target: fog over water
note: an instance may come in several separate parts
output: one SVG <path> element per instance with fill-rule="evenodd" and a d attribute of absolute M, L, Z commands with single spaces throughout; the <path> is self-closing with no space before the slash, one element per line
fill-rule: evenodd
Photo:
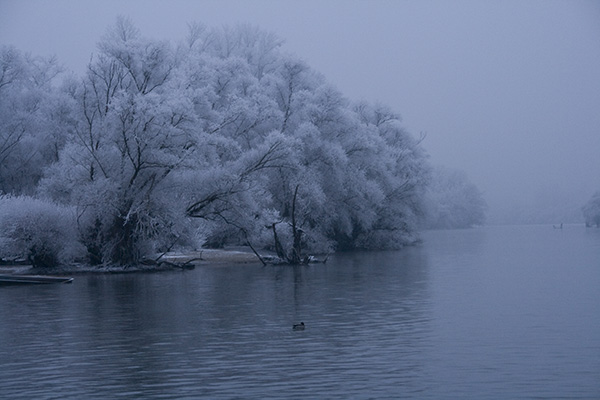
<path fill-rule="evenodd" d="M 35 55 L 54 55 L 70 69 L 81 74 L 95 49 L 95 45 L 118 15 L 127 15 L 145 36 L 176 41 L 186 36 L 187 22 L 200 22 L 212 27 L 227 24 L 248 23 L 273 32 L 285 41 L 285 49 L 304 59 L 351 99 L 363 99 L 385 103 L 401 114 L 406 128 L 415 135 L 426 133 L 424 144 L 433 163 L 464 170 L 484 194 L 489 206 L 489 222 L 564 222 L 580 220 L 579 209 L 600 186 L 600 3 L 593 1 L 505 1 L 501 2 L 461 1 L 302 1 L 125 1 L 30 1 L 0 0 L 0 45 L 11 45 Z"/>

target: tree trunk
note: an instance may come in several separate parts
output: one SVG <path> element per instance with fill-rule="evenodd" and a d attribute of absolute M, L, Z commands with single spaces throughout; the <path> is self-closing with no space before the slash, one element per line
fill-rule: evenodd
<path fill-rule="evenodd" d="M 137 236 L 135 232 L 136 221 L 136 217 L 132 216 L 127 220 L 120 216 L 114 222 L 112 231 L 114 239 L 112 248 L 109 257 L 113 263 L 125 266 L 133 266 L 137 265 L 139 258 L 138 244 Z"/>
<path fill-rule="evenodd" d="M 297 196 L 299 185 L 297 185 L 294 193 L 292 205 L 292 215 L 291 213 L 292 223 L 293 243 L 291 255 L 288 261 L 292 264 L 300 264 L 302 261 L 301 247 L 302 243 L 302 235 L 303 231 L 297 227 L 296 216 L 296 204 Z"/>
<path fill-rule="evenodd" d="M 276 223 L 272 223 L 272 228 L 274 239 L 275 250 L 277 255 L 280 259 L 288 261 L 288 259 L 282 246 L 280 241 L 279 240 L 276 230 Z"/>

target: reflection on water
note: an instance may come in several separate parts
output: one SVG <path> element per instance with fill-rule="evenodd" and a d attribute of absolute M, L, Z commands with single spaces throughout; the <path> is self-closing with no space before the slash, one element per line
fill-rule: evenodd
<path fill-rule="evenodd" d="M 543 397 L 600 398 L 600 235 L 580 227 L 566 227 L 560 233 L 541 227 L 495 227 L 467 231 L 426 232 L 423 246 L 392 252 L 338 254 L 325 265 L 263 267 L 259 265 L 199 268 L 192 271 L 150 274 L 79 276 L 72 285 L 0 288 L 0 382 L 3 398 L 280 398 L 284 397 L 369 398 L 519 398 Z M 306 322 L 306 331 L 292 331 L 292 323 Z"/>

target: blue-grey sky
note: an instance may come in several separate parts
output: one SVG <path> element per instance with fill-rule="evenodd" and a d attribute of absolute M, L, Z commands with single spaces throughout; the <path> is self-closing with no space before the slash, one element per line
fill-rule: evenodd
<path fill-rule="evenodd" d="M 82 72 L 100 38 L 119 15 L 129 16 L 145 36 L 176 41 L 185 37 L 188 22 L 200 22 L 210 26 L 250 23 L 276 34 L 285 41 L 285 50 L 297 55 L 322 74 L 349 98 L 383 102 L 401 114 L 406 128 L 415 135 L 423 132 L 428 134 L 424 143 L 433 163 L 464 170 L 483 192 L 489 204 L 491 220 L 498 220 L 503 213 L 533 204 L 553 208 L 557 203 L 581 206 L 600 188 L 600 2 L 592 0 L 419 1 L 285 0 L 226 1 L 206 0 L 110 0 L 96 1 L 74 0 L 0 0 L 0 44 L 9 44 L 36 55 L 56 55 L 68 68 Z"/>

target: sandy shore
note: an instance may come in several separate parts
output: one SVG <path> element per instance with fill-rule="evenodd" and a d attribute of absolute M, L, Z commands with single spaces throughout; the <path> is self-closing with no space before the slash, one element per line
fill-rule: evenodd
<path fill-rule="evenodd" d="M 177 263 L 182 263 L 191 262 L 204 265 L 209 264 L 242 263 L 260 263 L 260 261 L 254 253 L 248 248 L 237 248 L 235 249 L 206 249 L 194 252 L 178 253 L 168 253 L 160 259 L 162 260 Z M 268 255 L 264 255 L 265 257 L 269 257 Z"/>

